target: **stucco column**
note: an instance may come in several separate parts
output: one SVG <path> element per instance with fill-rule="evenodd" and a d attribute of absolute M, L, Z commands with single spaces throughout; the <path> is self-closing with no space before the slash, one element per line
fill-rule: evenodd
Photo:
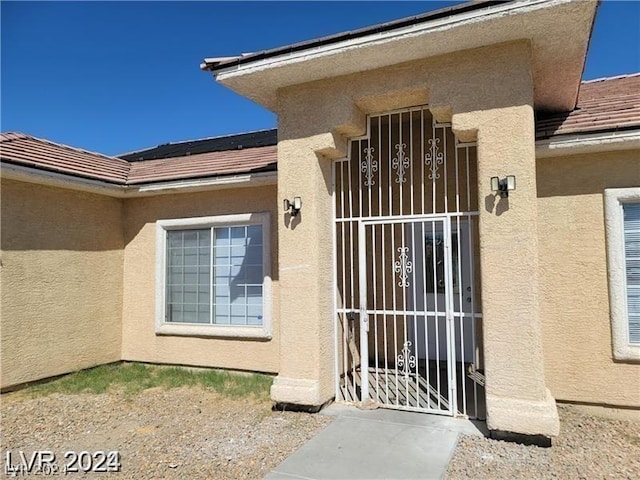
<path fill-rule="evenodd" d="M 333 250 L 334 220 L 332 196 L 332 160 L 345 156 L 348 136 L 364 134 L 366 118 L 347 96 L 333 94 L 328 100 L 326 86 L 314 86 L 303 85 L 281 90 L 278 95 L 278 201 L 281 209 L 278 221 L 280 316 L 280 368 L 271 390 L 271 397 L 275 402 L 308 406 L 321 406 L 335 396 L 334 377 L 334 324 L 335 320 L 333 274 L 334 263 Z M 298 216 L 292 217 L 282 210 L 282 200 L 297 197 L 302 198 L 302 209 Z"/>
<path fill-rule="evenodd" d="M 317 153 L 333 143 L 330 134 L 300 138 L 287 138 L 288 132 L 280 126 L 278 150 L 278 199 L 281 207 L 278 220 L 280 311 L 280 370 L 271 390 L 272 398 L 275 402 L 308 406 L 320 406 L 334 396 L 333 380 L 333 366 L 332 243 L 333 227 L 332 222 L 331 161 Z M 286 198 L 291 200 L 298 195 L 302 200 L 302 208 L 299 214 L 293 217 L 282 210 L 282 200 Z"/>
<path fill-rule="evenodd" d="M 559 432 L 559 422 L 555 402 L 545 385 L 539 305 L 541 300 L 538 282 L 537 197 L 533 108 L 530 104 L 455 115 L 453 119 L 454 128 L 470 131 L 472 124 L 477 131 L 480 251 L 487 417 L 487 425 L 490 430 L 531 435 L 556 436 Z M 516 175 L 516 190 L 511 192 L 508 198 L 502 198 L 490 190 L 490 178 L 496 176 L 503 178 L 507 175 Z"/>

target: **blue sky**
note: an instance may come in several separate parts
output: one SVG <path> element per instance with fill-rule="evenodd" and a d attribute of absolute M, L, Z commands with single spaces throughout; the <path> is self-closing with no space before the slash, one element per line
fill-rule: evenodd
<path fill-rule="evenodd" d="M 13 2 L 1 1 L 1 130 L 22 132 L 79 147 L 114 155 L 167 142 L 214 136 L 275 127 L 277 118 L 271 113 L 215 83 L 211 75 L 198 69 L 203 57 L 230 55 L 261 50 L 421 13 L 461 2 L 171 2 Z M 605 1 L 600 7 L 590 48 L 584 79 L 590 79 L 640 71 L 640 1 Z"/>

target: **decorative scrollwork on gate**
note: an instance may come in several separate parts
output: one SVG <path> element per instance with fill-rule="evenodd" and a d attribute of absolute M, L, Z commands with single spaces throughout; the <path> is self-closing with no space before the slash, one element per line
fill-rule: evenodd
<path fill-rule="evenodd" d="M 361 172 L 363 172 L 365 178 L 364 185 L 368 187 L 375 185 L 374 174 L 378 169 L 378 162 L 373 158 L 374 147 L 364 148 L 365 158 L 361 164 Z"/>
<path fill-rule="evenodd" d="M 416 364 L 416 358 L 411 352 L 410 348 L 412 344 L 411 341 L 406 341 L 403 346 L 403 348 L 397 358 L 397 365 L 405 379 L 409 378 L 410 369 L 415 368 Z"/>
<path fill-rule="evenodd" d="M 398 152 L 397 156 L 393 158 L 392 163 L 392 168 L 397 171 L 396 183 L 406 183 L 406 173 L 405 171 L 409 169 L 410 165 L 410 158 L 406 156 L 405 152 L 406 144 L 404 143 L 394 145 Z"/>
<path fill-rule="evenodd" d="M 407 247 L 399 247 L 397 250 L 399 254 L 398 260 L 394 262 L 394 269 L 395 273 L 399 274 L 399 278 L 398 287 L 406 288 L 410 286 L 410 284 L 408 280 L 409 276 L 413 269 L 413 265 L 409 258 L 407 254 L 410 248 Z"/>
<path fill-rule="evenodd" d="M 425 154 L 425 164 L 429 167 L 430 173 L 428 179 L 435 180 L 440 178 L 440 174 L 438 172 L 438 166 L 443 164 L 444 160 L 444 156 L 443 152 L 439 152 L 438 144 L 441 140 L 438 138 L 433 138 L 428 140 L 430 147 L 430 151 Z"/>

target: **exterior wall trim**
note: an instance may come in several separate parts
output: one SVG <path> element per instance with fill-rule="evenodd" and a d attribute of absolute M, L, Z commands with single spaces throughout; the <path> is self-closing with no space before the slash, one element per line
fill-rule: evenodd
<path fill-rule="evenodd" d="M 277 181 L 277 172 L 261 172 L 219 177 L 209 177 L 197 179 L 187 179 L 154 183 L 142 185 L 121 185 L 59 173 L 47 171 L 40 169 L 10 164 L 3 162 L 1 172 L 3 178 L 25 182 L 104 195 L 117 198 L 131 198 L 169 194 L 194 192 L 267 185 L 275 185 Z"/>
<path fill-rule="evenodd" d="M 608 276 L 611 316 L 611 325 L 613 349 L 614 360 L 640 362 L 640 345 L 631 345 L 628 340 L 628 322 L 627 309 L 624 243 L 623 220 L 622 204 L 626 202 L 640 202 L 640 187 L 634 188 L 623 188 L 605 189 L 604 193 L 605 211 L 605 225 L 608 261 Z"/>
<path fill-rule="evenodd" d="M 631 130 L 627 131 L 614 131 L 586 134 L 561 135 L 542 140 L 536 141 L 536 158 L 548 158 L 561 156 L 603 152 L 608 151 L 631 150 L 640 148 L 640 130 Z"/>

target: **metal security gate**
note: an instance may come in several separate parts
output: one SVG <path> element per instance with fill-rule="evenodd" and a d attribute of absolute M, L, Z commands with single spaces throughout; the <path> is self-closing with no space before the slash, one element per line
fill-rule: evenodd
<path fill-rule="evenodd" d="M 449 125 L 436 123 L 426 106 L 369 117 L 367 135 L 350 141 L 349 158 L 335 163 L 334 184 L 336 226 L 335 247 L 336 319 L 336 397 L 342 401 L 370 403 L 389 408 L 484 418 L 484 379 L 481 354 L 481 319 L 478 283 L 476 158 L 475 145 L 458 143 Z"/>

